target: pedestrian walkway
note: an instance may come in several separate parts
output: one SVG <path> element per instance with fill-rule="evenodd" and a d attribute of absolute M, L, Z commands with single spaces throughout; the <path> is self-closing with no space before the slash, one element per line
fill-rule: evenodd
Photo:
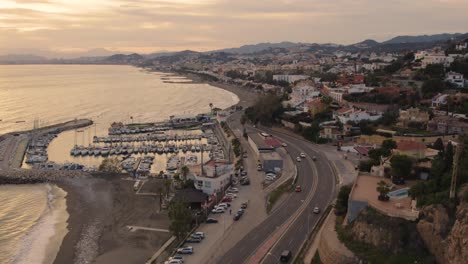
<path fill-rule="evenodd" d="M 244 161 L 244 167 L 250 180 L 251 184 L 246 186 L 236 186 L 239 190 L 238 197 L 231 202 L 231 208 L 232 212 L 231 216 L 228 211 L 222 214 L 210 214 L 209 217 L 217 219 L 220 222 L 213 224 L 202 223 L 196 231 L 200 231 L 205 233 L 205 239 L 200 243 L 190 244 L 194 249 L 194 254 L 185 256 L 184 255 L 185 263 L 191 264 L 206 263 L 220 263 L 220 258 L 239 241 L 259 224 L 267 217 L 265 206 L 265 193 L 262 188 L 263 173 L 258 173 L 256 163 L 253 152 L 245 139 L 241 137 L 240 140 L 242 147 L 247 153 L 247 157 Z M 245 211 L 244 215 L 237 221 L 232 220 L 234 215 L 240 207 L 242 203 L 248 200 L 248 207 Z"/>
<path fill-rule="evenodd" d="M 350 251 L 338 238 L 338 236 L 335 230 L 336 216 L 333 209 L 331 210 L 321 229 L 315 238 L 315 240 L 310 247 L 307 252 L 304 258 L 303 263 L 311 263 L 312 259 L 318 250 L 319 251 L 322 263 L 356 263 L 356 258 L 353 252 Z"/>

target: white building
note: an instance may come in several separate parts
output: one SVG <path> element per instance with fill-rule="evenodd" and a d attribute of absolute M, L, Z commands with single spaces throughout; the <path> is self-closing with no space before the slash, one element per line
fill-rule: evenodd
<path fill-rule="evenodd" d="M 343 124 L 345 124 L 351 121 L 352 122 L 359 122 L 365 120 L 372 121 L 376 121 L 382 117 L 382 113 L 380 112 L 372 112 L 351 108 L 343 108 L 334 112 L 333 115 L 334 119 L 341 122 Z"/>
<path fill-rule="evenodd" d="M 460 88 L 463 88 L 464 86 L 464 78 L 463 74 L 458 73 L 450 71 L 450 72 L 447 73 L 446 76 L 445 80 L 451 83 L 456 85 Z"/>
<path fill-rule="evenodd" d="M 422 68 L 426 68 L 427 65 L 434 64 L 441 64 L 445 66 L 443 67 L 449 67 L 450 65 L 454 60 L 454 56 L 446 56 L 445 53 L 441 52 L 435 53 L 436 52 L 431 53 L 426 51 L 421 51 L 415 54 L 415 60 L 421 60 L 422 64 L 421 65 Z"/>
<path fill-rule="evenodd" d="M 223 191 L 231 182 L 234 170 L 232 164 L 217 162 L 211 160 L 203 165 L 203 171 L 202 175 L 198 174 L 193 174 L 194 185 L 196 189 L 200 190 L 209 195 L 219 192 Z"/>
<path fill-rule="evenodd" d="M 284 81 L 289 83 L 293 83 L 297 81 L 304 80 L 305 80 L 309 78 L 309 76 L 303 75 L 273 75 L 273 80 L 276 81 Z"/>
<path fill-rule="evenodd" d="M 288 102 L 292 107 L 296 107 L 308 101 L 320 96 L 320 91 L 318 91 L 315 87 L 308 85 L 303 85 L 297 85 L 292 89 L 292 93 L 290 94 L 291 98 Z"/>
<path fill-rule="evenodd" d="M 463 42 L 465 43 L 460 43 L 456 45 L 456 50 L 460 51 L 466 49 L 468 49 L 468 42 Z"/>
<path fill-rule="evenodd" d="M 448 95 L 446 94 L 442 94 L 440 93 L 436 95 L 436 96 L 432 98 L 431 105 L 432 107 L 436 108 L 447 104 Z"/>

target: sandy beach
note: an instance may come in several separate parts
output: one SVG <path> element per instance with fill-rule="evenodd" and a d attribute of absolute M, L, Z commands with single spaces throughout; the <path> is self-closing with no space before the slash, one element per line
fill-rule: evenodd
<path fill-rule="evenodd" d="M 58 264 L 65 263 L 142 263 L 149 259 L 172 235 L 166 232 L 130 231 L 127 226 L 130 225 L 164 229 L 168 228 L 169 220 L 166 214 L 159 212 L 159 201 L 157 196 L 147 196 L 135 195 L 133 188 L 133 181 L 127 180 L 125 176 L 120 175 L 112 176 L 108 175 L 104 178 L 74 179 L 57 182 L 58 186 L 67 192 L 67 209 L 70 216 L 68 220 L 68 232 L 63 241 L 54 263 Z"/>

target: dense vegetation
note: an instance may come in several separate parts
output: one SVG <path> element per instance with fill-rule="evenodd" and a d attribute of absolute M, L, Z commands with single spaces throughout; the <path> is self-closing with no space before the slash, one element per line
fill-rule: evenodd
<path fill-rule="evenodd" d="M 276 95 L 272 94 L 268 94 L 257 99 L 256 103 L 251 107 L 245 108 L 245 114 L 248 119 L 255 124 L 260 123 L 267 126 L 270 126 L 275 123 L 278 123 L 281 115 L 284 111 L 283 106 L 282 108 L 281 98 Z"/>
<path fill-rule="evenodd" d="M 446 147 L 442 149 L 432 162 L 432 168 L 430 169 L 429 180 L 425 181 L 421 181 L 416 184 L 409 190 L 412 197 L 418 199 L 418 206 L 422 206 L 430 204 L 440 203 L 445 204 L 449 204 L 449 192 L 451 183 L 453 164 L 454 147 L 449 143 Z M 459 160 L 458 181 L 458 187 L 468 182 L 468 136 L 462 136 L 460 141 L 464 142 L 464 149 Z M 439 143 L 433 147 L 441 148 Z"/>

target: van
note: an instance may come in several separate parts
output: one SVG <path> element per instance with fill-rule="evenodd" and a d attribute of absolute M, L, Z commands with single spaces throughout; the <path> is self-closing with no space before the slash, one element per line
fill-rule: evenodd
<path fill-rule="evenodd" d="M 280 257 L 280 261 L 283 262 L 287 262 L 291 259 L 292 255 L 291 251 L 287 250 L 284 250 L 281 255 Z"/>

